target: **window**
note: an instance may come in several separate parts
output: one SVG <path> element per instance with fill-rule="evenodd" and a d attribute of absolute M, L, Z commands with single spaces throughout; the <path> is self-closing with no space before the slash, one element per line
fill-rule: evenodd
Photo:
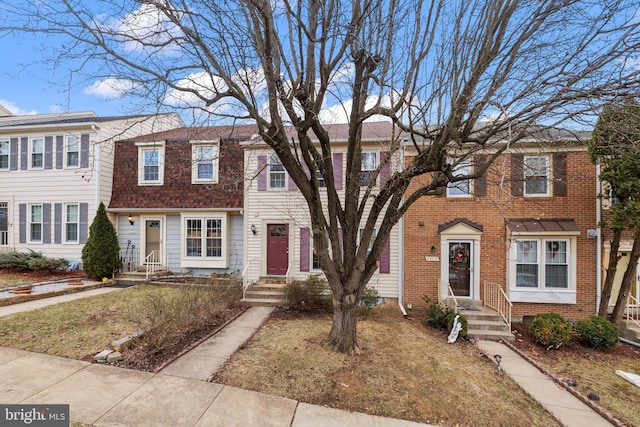
<path fill-rule="evenodd" d="M 363 152 L 361 155 L 361 171 L 360 186 L 367 187 L 371 181 L 374 175 L 375 171 L 377 167 L 377 157 L 375 152 Z M 375 185 L 375 183 L 372 184 Z"/>
<path fill-rule="evenodd" d="M 226 221 L 225 217 L 184 217 L 184 240 L 185 248 L 183 266 L 200 267 L 222 267 L 226 266 L 226 254 L 224 248 L 224 244 Z M 221 262 L 216 264 L 217 260 Z"/>
<path fill-rule="evenodd" d="M 374 229 L 372 233 L 371 238 L 368 244 L 367 250 L 367 254 L 366 256 L 368 257 L 372 249 L 375 240 L 377 235 L 377 229 Z M 358 241 L 359 239 L 361 246 L 362 244 L 362 237 L 361 237 L 364 230 L 365 229 L 361 228 L 359 230 L 359 234 Z"/>
<path fill-rule="evenodd" d="M 66 137 L 66 161 L 65 163 L 67 167 L 79 167 L 80 147 L 80 139 L 78 136 L 70 135 Z"/>
<path fill-rule="evenodd" d="M 459 181 L 455 182 L 449 182 L 447 185 L 447 196 L 454 197 L 464 197 L 471 196 L 471 180 L 469 179 Z M 472 172 L 472 167 L 470 159 L 467 159 L 454 166 L 453 176 L 457 176 L 470 175 Z"/>
<path fill-rule="evenodd" d="M 192 173 L 192 182 L 197 183 L 207 182 L 205 183 L 217 182 L 218 178 L 218 144 L 198 144 L 192 146 L 192 158 L 193 162 Z"/>
<path fill-rule="evenodd" d="M 525 240 L 517 242 L 516 279 L 516 287 L 525 288 L 531 288 L 550 289 L 554 288 L 563 289 L 567 289 L 569 284 L 568 244 L 568 240 L 551 240 L 541 239 L 539 240 Z"/>
<path fill-rule="evenodd" d="M 79 239 L 78 237 L 79 223 L 79 204 L 66 204 L 65 207 L 64 225 L 65 235 L 65 242 L 73 242 L 77 243 Z"/>
<path fill-rule="evenodd" d="M 269 188 L 274 189 L 285 189 L 286 175 L 285 169 L 277 155 L 273 155 L 269 157 Z"/>
<path fill-rule="evenodd" d="M 10 145 L 9 140 L 0 140 L 0 170 L 8 170 L 9 168 L 9 163 Z"/>
<path fill-rule="evenodd" d="M 44 140 L 41 136 L 40 138 L 32 138 L 30 147 L 31 151 L 31 169 L 43 169 L 44 165 L 43 161 L 44 155 Z"/>
<path fill-rule="evenodd" d="M 320 168 L 316 163 L 316 177 L 318 184 L 318 188 L 326 188 L 326 183 L 324 177 L 321 172 Z"/>
<path fill-rule="evenodd" d="M 139 161 L 138 182 L 139 185 L 162 185 L 164 177 L 164 157 L 165 149 L 164 145 L 144 143 L 139 143 L 139 148 L 138 157 Z"/>
<path fill-rule="evenodd" d="M 8 206 L 8 202 L 0 202 L 0 246 L 7 246 L 9 242 L 8 235 L 8 217 L 9 211 Z"/>
<path fill-rule="evenodd" d="M 29 228 L 29 242 L 42 242 L 43 236 L 42 237 L 43 223 L 43 205 L 30 205 Z"/>
<path fill-rule="evenodd" d="M 525 180 L 524 191 L 525 195 L 535 196 L 538 195 L 549 195 L 549 157 L 545 156 L 524 157 L 524 172 Z"/>

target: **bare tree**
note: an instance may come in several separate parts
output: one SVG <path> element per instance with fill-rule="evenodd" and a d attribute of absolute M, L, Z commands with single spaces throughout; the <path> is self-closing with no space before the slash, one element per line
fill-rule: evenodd
<path fill-rule="evenodd" d="M 57 64 L 69 67 L 77 80 L 86 64 L 100 63 L 86 79 L 110 83 L 142 101 L 161 104 L 217 120 L 254 121 L 262 138 L 273 149 L 306 199 L 311 219 L 314 249 L 333 294 L 334 317 L 329 340 L 338 352 L 359 352 L 356 336 L 356 303 L 374 272 L 392 227 L 419 197 L 433 195 L 450 182 L 479 177 L 507 145 L 501 137 L 511 125 L 511 144 L 526 136 L 531 124 L 557 125 L 591 119 L 593 111 L 619 90 L 636 90 L 639 82 L 636 62 L 639 45 L 637 3 L 629 0 L 429 0 L 329 0 L 131 1 L 121 0 L 27 2 L 2 0 L 0 7 L 7 17 L 2 31 L 34 31 L 68 38 L 54 56 Z M 361 187 L 361 136 L 363 121 L 383 117 L 407 133 L 417 155 L 377 189 L 372 185 L 386 162 L 380 162 L 369 186 Z M 336 192 L 331 161 L 332 142 L 326 127 L 328 113 L 341 110 L 349 126 L 349 142 L 346 156 L 345 201 Z M 482 149 L 486 154 L 484 164 L 463 177 L 455 174 L 456 165 Z M 389 160 L 403 149 L 401 139 L 390 135 Z M 412 178 L 428 176 L 418 190 L 405 195 Z M 359 241 L 368 242 L 378 221 L 377 232 L 370 253 Z M 319 170 L 326 186 L 319 190 L 317 174 L 306 175 L 305 170 Z M 295 128 L 295 139 L 287 138 L 286 126 Z M 323 207 L 319 192 L 327 192 L 328 202 Z"/>

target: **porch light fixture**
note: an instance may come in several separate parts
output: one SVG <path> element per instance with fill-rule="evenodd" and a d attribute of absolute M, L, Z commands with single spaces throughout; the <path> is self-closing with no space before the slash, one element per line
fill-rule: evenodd
<path fill-rule="evenodd" d="M 256 236 L 256 227 L 253 223 L 250 228 L 250 229 L 254 236 L 255 234 Z"/>
<path fill-rule="evenodd" d="M 128 222 L 129 220 L 130 225 L 134 225 L 135 218 L 134 216 L 130 214 L 128 217 Z"/>

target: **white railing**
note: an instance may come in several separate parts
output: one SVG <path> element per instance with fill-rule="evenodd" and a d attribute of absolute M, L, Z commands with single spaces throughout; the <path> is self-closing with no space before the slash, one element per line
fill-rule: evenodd
<path fill-rule="evenodd" d="M 122 272 L 126 272 L 133 271 L 137 270 L 140 265 L 140 255 L 139 251 L 131 248 L 127 249 L 119 250 L 119 258 L 122 264 L 120 269 Z"/>
<path fill-rule="evenodd" d="M 161 270 L 160 254 L 158 250 L 153 250 L 145 257 L 146 273 L 146 280 L 148 280 L 150 275 L 151 274 L 156 271 Z"/>
<path fill-rule="evenodd" d="M 447 285 L 447 297 L 445 300 L 445 304 L 448 308 L 452 308 L 457 315 L 459 311 L 458 308 L 458 303 L 455 295 L 450 285 L 448 283 Z M 450 306 L 453 305 L 453 307 Z"/>
<path fill-rule="evenodd" d="M 250 278 L 248 272 L 249 274 L 251 263 L 251 261 L 248 261 L 242 273 L 243 289 L 243 299 L 245 296 L 246 292 L 248 288 L 251 284 Z"/>
<path fill-rule="evenodd" d="M 492 282 L 484 281 L 484 305 L 497 311 L 502 317 L 509 328 L 509 332 L 511 332 L 511 323 L 512 303 L 508 298 L 506 294 L 500 285 Z"/>
<path fill-rule="evenodd" d="M 640 305 L 638 300 L 633 295 L 629 294 L 625 311 L 626 320 L 631 322 L 640 327 Z"/>
<path fill-rule="evenodd" d="M 290 284 L 291 280 L 292 280 L 291 273 L 293 265 L 293 262 L 291 262 L 290 264 L 289 262 L 288 268 L 285 275 L 285 282 L 287 285 Z"/>

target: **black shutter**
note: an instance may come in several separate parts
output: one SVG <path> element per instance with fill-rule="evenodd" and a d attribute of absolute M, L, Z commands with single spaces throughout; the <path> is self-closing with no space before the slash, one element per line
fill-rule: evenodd
<path fill-rule="evenodd" d="M 524 154 L 511 154 L 511 190 L 512 196 L 523 196 L 524 176 Z"/>
<path fill-rule="evenodd" d="M 553 153 L 553 196 L 567 196 L 567 153 Z"/>

